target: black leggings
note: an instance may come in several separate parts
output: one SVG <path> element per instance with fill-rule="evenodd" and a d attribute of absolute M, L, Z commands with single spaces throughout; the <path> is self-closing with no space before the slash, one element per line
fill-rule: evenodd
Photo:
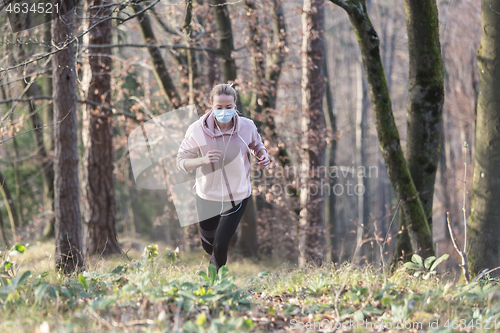
<path fill-rule="evenodd" d="M 226 264 L 227 258 L 227 254 L 230 240 L 234 234 L 244 213 L 249 197 L 242 200 L 238 200 L 234 202 L 235 206 L 233 208 L 231 202 L 224 202 L 223 213 L 220 214 L 222 206 L 221 202 L 205 200 L 196 195 L 196 203 L 198 214 L 200 220 L 200 233 L 202 242 L 202 246 L 207 253 L 212 255 L 210 262 L 218 269 L 222 266 Z M 226 216 L 223 215 L 230 214 Z"/>

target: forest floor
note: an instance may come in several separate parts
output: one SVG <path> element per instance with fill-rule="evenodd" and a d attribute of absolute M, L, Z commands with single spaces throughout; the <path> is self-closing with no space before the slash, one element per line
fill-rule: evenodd
<path fill-rule="evenodd" d="M 370 267 L 358 267 L 349 264 L 299 268 L 289 263 L 228 258 L 228 267 L 223 266 L 217 274 L 206 275 L 209 256 L 201 252 L 177 253 L 161 244 L 153 245 L 137 239 L 124 241 L 123 248 L 130 260 L 123 255 L 106 258 L 86 258 L 86 271 L 79 275 L 65 276 L 54 271 L 54 242 L 34 242 L 26 247 L 20 244 L 1 254 L 0 321 L 0 332 L 269 332 L 464 332 L 500 332 L 500 285 L 498 279 L 492 279 L 487 276 L 476 282 L 466 284 L 462 281 L 453 281 L 445 274 L 434 274 L 433 257 L 423 262 L 416 256 L 413 264 L 401 265 L 390 272 Z"/>

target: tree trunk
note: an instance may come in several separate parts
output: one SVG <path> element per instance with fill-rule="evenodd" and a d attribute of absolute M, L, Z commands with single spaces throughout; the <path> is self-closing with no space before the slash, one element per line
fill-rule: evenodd
<path fill-rule="evenodd" d="M 148 224 L 148 220 L 140 217 L 143 217 L 140 210 L 140 205 L 139 201 L 140 199 L 139 190 L 135 182 L 131 163 L 129 158 L 128 175 L 129 179 L 132 185 L 128 187 L 129 191 L 130 205 L 129 214 L 132 216 L 131 221 L 131 228 L 133 236 L 140 235 L 145 235 L 150 228 Z"/>
<path fill-rule="evenodd" d="M 52 96 L 53 92 L 52 85 L 52 80 L 51 73 L 47 72 L 48 73 L 43 74 L 41 81 L 42 81 L 41 89 L 44 96 Z M 50 52 L 51 50 L 50 42 L 52 37 L 51 27 L 52 21 L 45 23 L 44 41 L 47 45 L 46 46 L 45 52 Z M 45 108 L 45 110 L 43 123 L 48 124 L 53 123 L 53 108 L 52 103 L 48 103 Z M 48 152 L 52 151 L 54 144 L 54 138 L 53 133 L 44 133 L 44 140 L 47 153 Z M 53 189 L 52 187 L 51 198 L 51 210 L 53 210 Z M 53 173 L 53 166 L 52 168 L 52 175 Z"/>
<path fill-rule="evenodd" d="M 86 103 L 84 107 L 82 133 L 84 152 L 82 185 L 85 251 L 86 256 L 97 254 L 109 254 L 121 252 L 117 239 L 116 222 L 116 209 L 113 167 L 113 149 L 111 119 L 111 112 Z M 84 58 L 83 90 L 87 100 L 110 107 L 111 97 L 111 83 L 110 74 L 112 65 L 110 48 L 90 48 L 88 56 Z M 112 44 L 112 21 L 108 20 L 97 25 L 83 37 L 86 45 Z M 107 0 L 87 0 L 85 4 L 85 12 L 88 18 L 89 28 L 103 18 L 112 14 Z"/>
<path fill-rule="evenodd" d="M 135 237 L 136 235 L 134 209 L 132 198 L 132 187 L 134 183 L 134 178 L 129 176 L 130 168 L 130 160 L 125 164 L 123 172 L 124 177 L 122 186 L 125 193 L 126 199 L 121 203 L 124 207 L 126 219 L 125 223 L 129 225 L 125 228 L 130 231 L 130 235 L 126 235 L 128 236 Z M 125 132 L 124 129 L 120 129 L 120 132 Z M 131 182 L 131 186 L 127 185 Z M 126 133 L 121 134 L 126 136 Z"/>
<path fill-rule="evenodd" d="M 196 63 L 193 52 L 192 53 L 190 49 L 186 49 L 186 53 L 188 74 L 188 104 L 194 104 L 194 66 Z M 192 0 L 185 0 L 186 4 L 186 10 L 184 20 L 183 31 L 188 38 L 187 42 L 187 46 L 191 46 L 191 34 L 192 30 L 191 27 L 192 15 L 193 7 Z"/>
<path fill-rule="evenodd" d="M 371 97 L 379 142 L 391 182 L 398 200 L 402 200 L 401 207 L 407 219 L 407 225 L 412 225 L 409 229 L 412 248 L 422 256 L 427 257 L 435 254 L 431 236 L 431 232 L 427 223 L 426 215 L 418 195 L 402 151 L 399 135 L 394 119 L 391 100 L 381 59 L 379 47 L 379 40 L 367 13 L 364 1 L 360 0 L 353 0 L 348 3 L 341 0 L 330 0 L 345 9 L 349 16 L 352 25 L 358 38 Z"/>
<path fill-rule="evenodd" d="M 379 205 L 378 213 L 377 226 L 378 232 L 377 236 L 380 240 L 384 251 L 380 254 L 377 250 L 377 262 L 383 264 L 382 260 L 385 260 L 389 247 L 385 236 L 389 237 L 391 230 L 391 209 L 390 186 L 390 182 L 387 176 L 387 173 L 383 159 L 382 154 L 377 154 L 379 172 L 378 183 L 378 207 Z M 384 258 L 380 257 L 384 255 Z"/>
<path fill-rule="evenodd" d="M 210 0 L 210 3 L 214 10 L 214 16 L 216 25 L 217 39 L 217 48 L 221 51 L 222 55 L 220 60 L 221 66 L 222 82 L 225 83 L 236 80 L 237 74 L 235 61 L 231 56 L 232 51 L 234 51 L 232 28 L 228 9 L 225 0 Z"/>
<path fill-rule="evenodd" d="M 10 247 L 5 234 L 5 230 L 3 222 L 3 218 L 0 210 L 0 236 L 2 240 L 3 244 L 5 250 L 9 249 Z"/>
<path fill-rule="evenodd" d="M 337 142 L 337 136 L 336 117 L 334 113 L 335 106 L 333 96 L 330 87 L 330 81 L 328 71 L 328 58 L 326 54 L 327 48 L 325 44 L 325 56 L 323 61 L 324 65 L 325 90 L 326 108 L 326 123 L 331 133 L 330 141 L 327 145 L 326 150 L 327 155 L 326 159 L 328 162 L 326 165 L 326 171 L 330 170 L 330 168 L 335 166 Z M 338 222 L 336 218 L 336 196 L 333 190 L 336 183 L 336 177 L 329 177 L 328 179 L 329 189 L 325 209 L 325 223 L 328 227 L 328 241 L 329 249 L 325 258 L 330 262 L 334 261 L 335 256 L 334 251 L 338 235 L 336 235 L 336 227 Z"/>
<path fill-rule="evenodd" d="M 18 220 L 18 227 L 22 227 L 23 223 L 22 201 L 21 196 L 21 186 L 19 170 L 20 166 L 19 150 L 18 147 L 17 139 L 15 136 L 12 138 L 13 144 L 13 148 L 15 153 L 13 166 L 14 168 L 15 190 L 16 202 L 16 209 Z M 11 117 L 11 125 L 14 126 L 14 117 Z"/>
<path fill-rule="evenodd" d="M 74 43 L 63 46 L 64 42 L 73 37 L 74 31 L 74 11 L 70 11 L 59 19 L 53 11 L 52 32 L 53 40 L 56 45 L 65 47 L 53 55 L 52 61 L 53 79 L 53 101 L 55 124 L 54 151 L 54 171 L 55 175 L 54 184 L 55 199 L 54 203 L 55 219 L 55 236 L 56 248 L 55 252 L 56 268 L 66 273 L 70 273 L 84 269 L 84 260 L 81 227 L 81 219 L 79 199 L 80 192 L 78 174 L 78 164 L 77 109 L 75 53 Z"/>
<path fill-rule="evenodd" d="M 246 257 L 252 257 L 256 258 L 258 253 L 258 241 L 256 219 L 256 215 L 255 202 L 256 196 L 251 195 L 248 201 L 247 206 L 245 210 L 246 218 L 242 218 L 239 228 L 238 238 L 236 244 L 237 252 Z"/>
<path fill-rule="evenodd" d="M 500 206 L 497 201 L 500 196 L 500 90 L 500 56 L 498 52 L 500 45 L 500 2 L 493 0 L 482 0 L 482 30 L 481 41 L 477 55 L 479 71 L 479 91 L 476 128 L 476 150 L 469 222 L 466 235 L 468 264 L 471 274 L 477 274 L 487 268 L 495 268 L 500 266 Z M 494 274 L 498 276 L 498 271 Z"/>
<path fill-rule="evenodd" d="M 459 222 L 451 218 L 452 214 L 451 198 L 453 192 L 447 180 L 451 179 L 449 171 L 451 169 L 447 163 L 446 152 L 449 148 L 447 143 L 444 126 L 444 120 L 445 110 L 443 110 L 443 119 L 441 123 L 440 154 L 439 170 L 440 172 L 440 181 L 442 190 L 443 198 L 442 204 L 444 208 L 443 215 L 443 222 L 438 233 L 438 238 L 435 242 L 436 244 L 436 256 L 439 257 L 447 252 L 449 248 L 447 245 L 451 245 L 451 237 L 447 225 L 447 215 L 449 213 L 451 226 L 456 226 L 455 222 Z M 452 270 L 456 264 L 449 260 L 443 264 L 448 271 Z M 433 239 L 437 238 L 435 235 Z M 452 229 L 456 230 L 458 229 L 454 228 Z"/>
<path fill-rule="evenodd" d="M 299 266 L 303 267 L 308 260 L 320 265 L 324 259 L 324 201 L 323 188 L 320 180 L 324 179 L 324 174 L 319 170 L 325 166 L 325 119 L 323 111 L 323 103 L 324 81 L 317 78 L 324 78 L 324 59 L 325 54 L 324 33 L 325 22 L 324 17 L 324 0 L 305 0 L 302 15 L 303 40 L 302 47 L 302 132 L 301 181 L 302 186 L 300 194 L 301 209 L 299 223 L 301 227 L 299 239 Z"/>
<path fill-rule="evenodd" d="M 15 208 L 13 200 L 7 185 L 6 179 L 5 179 L 0 171 L 0 191 L 6 207 L 10 222 L 13 238 L 14 242 L 18 242 L 16 230 L 17 224 L 17 217 Z"/>
<path fill-rule="evenodd" d="M 50 163 L 45 171 L 46 174 L 44 178 L 43 188 L 44 194 L 44 209 L 47 210 L 54 211 L 54 176 L 53 157 L 54 137 L 52 132 L 48 133 L 43 133 L 43 139 L 45 150 L 47 157 L 47 163 Z M 41 88 L 44 96 L 53 96 L 52 81 L 51 73 L 45 73 L 41 79 L 42 83 Z M 54 120 L 53 109 L 52 103 L 48 103 L 45 107 L 43 118 L 43 123 L 48 124 L 52 124 Z M 54 237 L 55 233 L 55 220 L 51 218 L 44 229 L 42 238 L 45 239 Z M 49 44 L 46 48 L 46 52 L 50 52 L 51 29 L 52 21 L 45 23 L 44 42 Z"/>
<path fill-rule="evenodd" d="M 379 235 L 385 239 L 385 234 L 392 239 L 392 230 L 394 230 L 391 224 L 392 216 L 391 212 L 392 200 L 392 192 L 390 182 L 382 155 L 378 155 L 379 176 L 378 180 L 379 192 L 379 218 L 382 223 L 380 222 Z M 387 11 L 390 16 L 390 20 L 388 17 L 386 24 L 383 24 L 382 52 L 383 64 L 386 75 L 389 94 L 392 92 L 392 79 L 394 66 L 394 62 L 397 32 L 398 29 L 396 20 L 397 14 L 392 13 L 392 11 Z M 389 251 L 390 246 L 387 241 L 382 245 L 384 251 L 382 255 L 386 255 Z M 380 259 L 380 261 L 385 260 L 385 257 Z M 389 205 L 389 210 L 387 210 L 387 205 Z"/>
<path fill-rule="evenodd" d="M 368 181 L 365 176 L 364 172 L 360 173 L 358 167 L 365 168 L 367 160 L 366 153 L 367 119 L 368 100 L 366 83 L 363 76 L 362 63 L 360 62 L 356 65 L 357 81 L 357 96 L 356 119 L 356 163 L 358 168 L 356 168 L 357 184 L 358 189 L 355 193 L 357 200 L 357 212 L 358 220 L 356 246 L 360 248 L 355 259 L 358 264 L 368 260 L 369 249 L 368 244 L 362 242 L 369 237 L 369 205 L 367 201 L 368 197 Z"/>
<path fill-rule="evenodd" d="M 207 76 L 207 83 L 209 87 L 213 87 L 214 86 L 216 81 L 220 81 L 221 79 L 219 56 L 213 53 L 208 53 L 207 56 L 207 65 L 208 69 L 206 74 Z M 217 46 L 215 40 L 211 39 L 209 39 L 207 47 L 214 48 Z M 204 113 L 200 111 L 199 110 L 200 116 Z"/>
<path fill-rule="evenodd" d="M 448 183 L 448 180 L 450 177 L 448 170 L 451 168 L 447 165 L 446 156 L 447 145 L 443 121 L 442 122 L 441 129 L 441 133 L 440 162 L 439 167 L 441 175 L 441 183 L 443 194 L 443 205 L 445 209 L 445 213 L 452 212 L 451 201 L 451 196 L 450 187 Z M 443 225 L 442 231 L 444 238 L 444 240 L 451 241 L 450 235 L 446 226 L 446 222 Z"/>
<path fill-rule="evenodd" d="M 411 175 L 426 215 L 427 223 L 432 234 L 432 210 L 435 179 L 439 161 L 442 110 L 444 102 L 444 81 L 443 64 L 439 39 L 439 29 L 438 12 L 436 0 L 405 0 L 405 10 L 408 35 L 409 57 L 410 64 L 409 77 L 409 87 L 407 103 L 407 147 L 404 155 Z M 404 225 L 408 226 L 404 211 L 403 216 Z M 398 237 L 405 237 L 401 233 Z"/>
<path fill-rule="evenodd" d="M 174 109 L 179 108 L 182 103 L 181 98 L 178 93 L 168 71 L 160 51 L 159 47 L 148 47 L 148 51 L 153 65 L 153 70 L 158 81 L 167 99 Z M 146 43 L 151 44 L 157 44 L 158 42 L 154 34 L 151 24 L 149 16 L 145 11 L 137 16 L 137 20 L 140 26 L 143 37 Z M 132 10 L 136 13 L 144 9 L 140 3 L 132 4 Z"/>

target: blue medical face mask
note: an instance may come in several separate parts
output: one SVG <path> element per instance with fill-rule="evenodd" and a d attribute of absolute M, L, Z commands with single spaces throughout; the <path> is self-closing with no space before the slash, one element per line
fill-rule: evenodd
<path fill-rule="evenodd" d="M 214 115 L 218 122 L 225 124 L 231 121 L 235 113 L 235 108 L 231 108 L 233 109 L 214 109 Z"/>

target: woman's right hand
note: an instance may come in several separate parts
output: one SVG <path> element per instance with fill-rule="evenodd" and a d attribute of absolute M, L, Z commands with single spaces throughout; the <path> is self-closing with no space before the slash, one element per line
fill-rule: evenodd
<path fill-rule="evenodd" d="M 203 158 L 203 164 L 205 164 L 207 165 L 211 163 L 215 163 L 219 161 L 221 159 L 222 155 L 222 151 L 218 150 L 210 150 Z"/>

